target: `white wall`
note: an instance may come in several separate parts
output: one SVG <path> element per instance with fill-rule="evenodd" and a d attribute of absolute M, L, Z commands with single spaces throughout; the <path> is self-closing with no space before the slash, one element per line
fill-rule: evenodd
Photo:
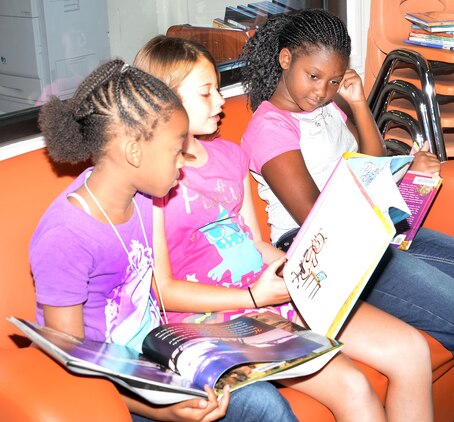
<path fill-rule="evenodd" d="M 238 5 L 238 0 L 133 0 L 129 1 L 119 0 L 108 0 L 108 13 L 112 56 L 121 58 L 130 63 L 133 61 L 136 52 L 150 39 L 159 34 L 164 34 L 169 26 L 183 23 L 187 23 L 197 26 L 210 26 L 214 17 L 223 17 L 226 5 Z"/>
<path fill-rule="evenodd" d="M 239 0 L 133 0 L 129 1 L 119 0 L 108 0 L 108 10 L 112 56 L 121 58 L 128 62 L 132 62 L 135 54 L 148 40 L 156 35 L 165 33 L 169 26 L 179 23 L 187 23 L 197 26 L 210 26 L 214 17 L 223 17 L 225 6 L 238 4 Z M 347 0 L 347 24 L 352 40 L 352 49 L 351 64 L 362 76 L 364 73 L 364 67 L 366 48 L 367 29 L 369 21 L 370 0 Z"/>
<path fill-rule="evenodd" d="M 366 52 L 367 50 L 367 32 L 369 24 L 370 8 L 370 0 L 347 0 L 347 25 L 350 36 L 352 40 L 352 51 L 350 59 L 350 66 L 356 70 L 364 80 Z"/>

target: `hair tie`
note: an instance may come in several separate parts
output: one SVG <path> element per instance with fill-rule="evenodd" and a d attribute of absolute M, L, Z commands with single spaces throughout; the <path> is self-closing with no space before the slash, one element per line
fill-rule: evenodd
<path fill-rule="evenodd" d="M 125 63 L 124 63 L 120 71 L 120 73 L 124 73 L 130 66 L 129 64 Z"/>
<path fill-rule="evenodd" d="M 250 287 L 248 285 L 248 290 L 254 306 L 255 308 L 259 308 L 258 307 L 253 296 L 252 292 Z"/>

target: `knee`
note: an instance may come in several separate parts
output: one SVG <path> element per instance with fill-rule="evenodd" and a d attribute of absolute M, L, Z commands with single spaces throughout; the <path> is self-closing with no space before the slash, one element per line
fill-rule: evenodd
<path fill-rule="evenodd" d="M 392 344 L 390 350 L 388 350 L 387 362 L 390 364 L 388 378 L 399 378 L 401 379 L 410 377 L 414 378 L 423 376 L 431 378 L 432 374 L 431 359 L 430 349 L 426 339 L 423 334 L 413 327 L 409 327 L 405 334 L 404 340 L 400 342 Z"/>
<path fill-rule="evenodd" d="M 362 371 L 358 367 L 350 370 L 343 376 L 337 388 L 343 397 L 341 401 L 343 404 L 348 403 L 362 403 L 365 407 L 369 403 L 376 402 L 377 396 L 372 386 Z"/>

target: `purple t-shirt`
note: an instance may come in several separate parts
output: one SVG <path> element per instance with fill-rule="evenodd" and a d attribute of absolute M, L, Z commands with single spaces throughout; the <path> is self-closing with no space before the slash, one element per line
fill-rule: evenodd
<path fill-rule="evenodd" d="M 253 283 L 265 268 L 261 253 L 257 250 L 250 230 L 240 214 L 244 196 L 244 179 L 248 174 L 248 159 L 237 144 L 220 139 L 216 139 L 210 142 L 202 142 L 208 155 L 207 163 L 200 168 L 184 167 L 182 171 L 183 176 L 178 186 L 162 201 L 155 200 L 155 204 L 160 203 L 164 213 L 165 229 L 173 275 L 178 279 L 220 286 L 246 289 L 249 284 Z M 190 319 L 190 314 L 166 313 L 171 321 L 186 319 L 195 321 L 212 320 L 220 315 L 211 315 L 203 317 L 194 315 L 194 319 Z M 243 313 L 244 309 L 224 314 L 224 319 Z M 232 303 L 232 310 L 237 307 Z"/>
<path fill-rule="evenodd" d="M 90 168 L 79 176 L 50 206 L 42 218 L 32 238 L 30 249 L 30 261 L 36 288 L 38 323 L 43 324 L 43 314 L 42 305 L 61 306 L 71 306 L 83 303 L 83 313 L 86 338 L 129 345 L 140 351 L 143 338 L 149 330 L 159 324 L 158 306 L 150 287 L 152 268 L 152 199 L 139 193 L 135 195 L 136 207 L 130 221 L 115 226 L 128 250 L 128 255 L 110 224 L 101 223 L 68 201 L 67 194 L 76 190 L 82 185 Z M 146 237 L 142 228 L 140 217 L 143 221 Z"/>

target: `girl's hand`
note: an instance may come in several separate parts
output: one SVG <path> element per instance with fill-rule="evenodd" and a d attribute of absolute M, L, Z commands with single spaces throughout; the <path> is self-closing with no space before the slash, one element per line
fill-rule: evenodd
<path fill-rule="evenodd" d="M 355 70 L 351 69 L 347 69 L 342 80 L 339 85 L 338 94 L 343 98 L 350 104 L 357 102 L 365 102 L 366 98 L 364 94 L 363 84 L 361 79 Z"/>
<path fill-rule="evenodd" d="M 230 400 L 230 394 L 229 387 L 225 386 L 223 390 L 223 396 L 218 402 L 217 397 L 212 389 L 206 385 L 204 389 L 208 394 L 208 399 L 193 399 L 178 403 L 167 407 L 168 413 L 165 420 L 185 421 L 208 422 L 217 420 L 225 416 Z"/>
<path fill-rule="evenodd" d="M 286 260 L 285 255 L 269 265 L 258 280 L 254 284 L 251 288 L 251 290 L 257 306 L 262 307 L 270 305 L 275 305 L 285 303 L 290 301 L 290 296 L 284 281 L 283 278 L 277 275 L 278 270 L 282 267 Z"/>
<path fill-rule="evenodd" d="M 414 159 L 411 165 L 411 170 L 417 171 L 434 174 L 435 173 L 439 173 L 441 168 L 441 164 L 436 155 L 430 152 L 429 151 L 429 144 L 426 140 L 421 148 L 421 149 L 414 154 Z"/>

